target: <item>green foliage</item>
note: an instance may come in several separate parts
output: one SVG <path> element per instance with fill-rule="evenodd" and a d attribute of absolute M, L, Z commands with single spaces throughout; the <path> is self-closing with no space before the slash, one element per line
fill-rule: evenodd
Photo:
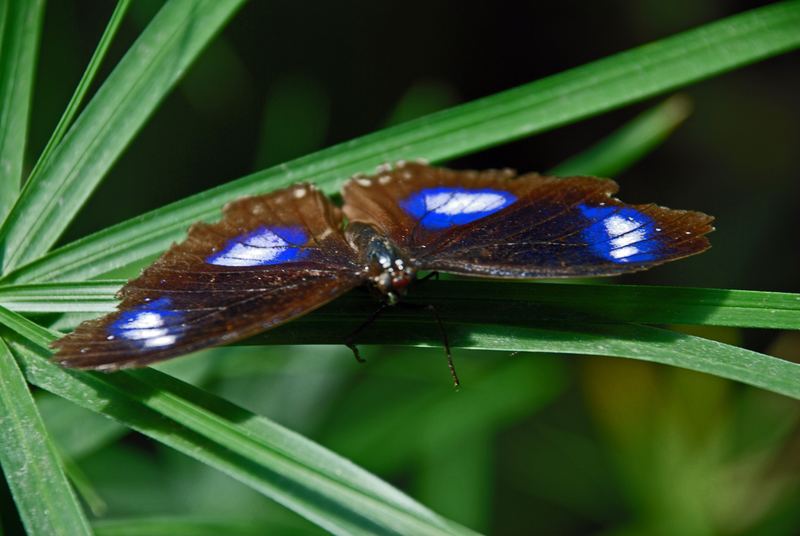
<path fill-rule="evenodd" d="M 196 366 L 191 384 L 152 369 L 106 375 L 65 370 L 50 362 L 48 344 L 58 335 L 51 326 L 73 326 L 81 314 L 112 310 L 119 280 L 87 281 L 93 277 L 143 261 L 181 237 L 190 222 L 215 219 L 225 201 L 309 179 L 331 193 L 350 175 L 389 160 L 421 157 L 437 162 L 581 120 L 795 48 L 800 47 L 800 1 L 778 3 L 723 20 L 494 95 L 412 120 L 253 174 L 181 200 L 54 249 L 54 245 L 97 186 L 191 63 L 242 4 L 239 0 L 169 0 L 73 120 L 129 5 L 121 0 L 65 113 L 20 193 L 20 187 L 42 2 L 5 2 L 0 18 L 0 163 L 0 267 L 0 405 L 4 434 L 0 447 L 0 461 L 25 526 L 31 533 L 87 534 L 89 525 L 64 476 L 69 473 L 89 504 L 101 508 L 89 481 L 70 460 L 99 450 L 131 429 L 238 481 L 254 493 L 271 498 L 323 529 L 340 534 L 468 534 L 472 531 L 437 514 L 376 477 L 316 443 L 228 400 L 194 385 L 222 378 L 242 380 L 248 370 Z M 710 339 L 652 326 L 661 324 L 800 329 L 800 294 L 735 290 L 579 284 L 442 281 L 419 289 L 416 297 L 443 310 L 453 345 L 464 349 L 613 356 L 663 363 L 731 379 L 800 400 L 800 365 Z M 473 364 L 474 389 L 457 400 L 449 390 L 409 400 L 385 400 L 386 413 L 375 413 L 361 387 L 353 390 L 350 404 L 361 410 L 340 417 L 338 432 L 328 432 L 328 444 L 371 453 L 380 444 L 388 464 L 419 463 L 424 469 L 420 494 L 442 511 L 452 512 L 459 497 L 478 505 L 488 500 L 476 492 L 491 476 L 484 470 L 490 431 L 506 419 L 540 408 L 565 389 L 560 369 L 520 356 L 489 372 Z M 590 149 L 555 168 L 560 173 L 617 174 L 662 142 L 687 116 L 686 100 L 673 98 L 643 114 Z M 248 343 L 267 353 L 267 345 L 333 343 L 364 316 L 365 298 L 355 294 Z M 101 534 L 251 532 L 235 520 L 186 518 L 137 518 L 95 524 Z M 364 338 L 367 343 L 413 346 L 439 346 L 435 324 L 394 310 Z M 311 405 L 338 377 L 333 371 L 316 382 L 304 377 L 303 398 Z M 431 432 L 411 451 L 397 451 L 398 435 L 414 435 L 410 422 Z M 275 396 L 299 396 L 296 383 L 289 376 L 271 384 Z M 257 366 L 278 366 L 289 375 L 294 361 L 274 351 Z M 453 503 L 441 499 L 455 474 L 473 483 L 453 493 Z M 467 522 L 484 526 L 489 513 L 475 510 Z M 25 381 L 47 391 L 35 404 Z M 211 350 L 231 353 L 231 361 L 248 353 L 245 347 Z M 117 422 L 88 417 L 78 406 Z M 521 321 L 529 311 L 536 311 L 536 321 Z"/>

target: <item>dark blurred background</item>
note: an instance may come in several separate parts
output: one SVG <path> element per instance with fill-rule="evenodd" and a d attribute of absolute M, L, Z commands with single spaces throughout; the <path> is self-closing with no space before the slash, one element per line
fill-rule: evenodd
<path fill-rule="evenodd" d="M 217 350 L 176 362 L 175 373 L 194 374 L 204 386 L 300 431 L 384 477 L 443 514 L 491 534 L 800 534 L 799 406 L 796 402 L 715 378 L 639 362 L 598 358 L 575 358 L 459 352 L 458 364 L 471 390 L 453 394 L 437 350 L 367 348 L 368 365 L 355 371 L 345 348 Z M 63 238 L 68 241 L 191 194 L 263 168 L 425 113 L 503 90 L 767 3 L 712 0 L 502 3 L 252 1 L 244 7 L 152 117 Z M 800 55 L 794 52 L 685 88 L 694 112 L 663 146 L 618 177 L 624 200 L 700 210 L 717 216 L 712 250 L 702 255 L 627 278 L 622 282 L 800 292 L 800 170 Z M 79 461 L 108 505 L 106 516 L 208 512 L 252 517 L 265 526 L 300 534 L 316 529 L 194 462 L 130 436 Z M 41 150 L 82 73 L 113 8 L 112 2 L 59 0 L 47 6 L 29 146 L 31 161 Z M 546 170 L 590 145 L 666 96 L 450 162 L 453 167 L 514 167 L 521 171 Z M 800 361 L 800 335 L 775 331 L 693 328 L 690 332 Z M 162 3 L 136 0 L 106 63 L 106 74 Z M 237 500 L 218 500 L 222 488 Z M 200 367 L 208 374 L 185 372 Z"/>

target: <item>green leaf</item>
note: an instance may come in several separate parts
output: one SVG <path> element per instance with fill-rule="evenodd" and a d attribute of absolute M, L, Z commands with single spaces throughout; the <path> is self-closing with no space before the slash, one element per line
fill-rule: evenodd
<path fill-rule="evenodd" d="M 88 104 L 60 144 L 56 147 L 33 180 L 27 182 L 19 199 L 0 230 L 0 241 L 3 272 L 38 258 L 52 246 L 104 176 L 157 106 L 207 44 L 243 2 L 239 0 L 172 0 L 163 7 L 129 50 Z"/>
<path fill-rule="evenodd" d="M 0 286 L 0 305 L 18 312 L 107 312 L 115 310 L 117 301 L 114 297 L 116 293 L 125 282 L 124 280 L 108 280 L 102 281 L 55 284 L 50 283 L 9 286 Z"/>
<path fill-rule="evenodd" d="M 473 314 L 491 310 L 492 319 L 513 321 L 521 314 L 535 317 L 559 315 L 573 319 L 602 318 L 612 321 L 633 322 L 648 324 L 689 324 L 755 328 L 800 329 L 800 294 L 739 290 L 681 287 L 598 284 L 540 283 L 497 281 L 459 281 L 443 280 L 435 283 L 417 285 L 412 298 L 416 301 L 433 303 L 444 309 L 452 309 L 458 320 L 471 319 Z M 18 312 L 107 312 L 115 310 L 117 302 L 113 295 L 125 281 L 110 280 L 82 283 L 53 283 L 0 287 L 0 305 Z M 338 316 L 344 316 L 355 323 L 374 307 L 374 300 L 369 296 L 352 293 L 311 315 L 292 322 L 318 322 Z M 303 343 L 302 337 L 292 342 Z"/>
<path fill-rule="evenodd" d="M 44 4 L 44 0 L 6 0 L 0 7 L 0 223 L 4 219 L 16 199 L 20 189 L 27 136 L 29 110 L 32 93 Z"/>
<path fill-rule="evenodd" d="M 40 156 L 29 178 L 30 181 L 37 182 L 40 169 L 45 165 L 55 147 L 59 145 L 78 111 L 89 88 L 95 79 L 100 66 L 105 56 L 130 4 L 130 0 L 119 0 L 115 9 L 110 18 L 105 30 L 79 83 L 63 114 Z"/>
<path fill-rule="evenodd" d="M 476 299 L 470 312 L 458 310 L 465 305 L 432 302 L 443 317 L 451 347 L 495 351 L 563 353 L 623 357 L 655 362 L 707 373 L 758 387 L 795 398 L 800 398 L 800 365 L 737 347 L 676 332 L 634 324 L 608 322 L 600 320 L 576 320 L 546 311 L 529 310 L 526 317 L 510 311 L 500 314 L 490 305 Z M 312 315 L 277 328 L 251 341 L 256 343 L 287 344 L 302 342 L 306 344 L 342 344 L 344 334 L 352 331 L 365 318 L 362 310 L 358 321 L 355 312 Z M 441 347 L 441 335 L 435 322 L 414 311 L 393 310 L 382 315 L 381 320 L 359 335 L 359 344 L 404 345 Z"/>
<path fill-rule="evenodd" d="M 5 342 L 0 337 L 0 440 L 0 462 L 18 510 L 28 534 L 48 534 L 68 536 L 91 533 L 88 523 L 62 469 L 60 461 L 50 441 L 25 380 Z"/>
<path fill-rule="evenodd" d="M 26 333 L 27 343 L 12 333 L 10 342 L 29 382 L 86 408 L 109 416 L 130 427 L 229 475 L 336 534 L 363 534 L 386 533 L 413 534 L 472 534 L 468 530 L 440 517 L 377 478 L 320 446 L 270 421 L 152 369 L 108 375 L 62 369 L 47 359 L 50 352 L 44 349 L 55 336 L 48 331 L 13 313 L 0 308 L 0 321 L 18 333 Z"/>
<path fill-rule="evenodd" d="M 46 393 L 38 393 L 36 400 L 37 406 L 51 438 L 58 447 L 59 452 L 66 458 L 77 460 L 91 454 L 101 448 L 113 443 L 128 433 L 127 429 L 122 428 L 118 423 L 106 417 L 91 412 L 59 397 Z"/>
<path fill-rule="evenodd" d="M 678 95 L 671 98 L 641 114 L 597 144 L 553 168 L 550 173 L 558 176 L 591 175 L 606 177 L 615 176 L 651 152 L 667 138 L 690 114 L 691 106 L 688 97 Z"/>
<path fill-rule="evenodd" d="M 589 117 L 800 46 L 800 1 L 773 4 L 731 17 L 504 92 L 387 129 L 254 174 L 171 204 L 104 230 L 67 245 L 7 276 L 6 282 L 87 279 L 166 249 L 172 241 L 180 239 L 189 225 L 195 221 L 216 219 L 224 203 L 245 195 L 259 193 L 300 181 L 313 181 L 330 193 L 353 173 L 369 171 L 380 162 L 422 157 L 432 161 L 441 161 Z M 30 261 L 43 251 L 38 246 L 36 252 L 25 256 Z M 16 248 L 24 237 L 20 233 Z"/>

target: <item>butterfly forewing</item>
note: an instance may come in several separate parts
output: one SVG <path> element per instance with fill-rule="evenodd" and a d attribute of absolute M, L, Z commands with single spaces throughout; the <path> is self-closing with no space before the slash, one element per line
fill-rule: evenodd
<path fill-rule="evenodd" d="M 121 301 L 117 311 L 99 319 L 83 323 L 72 333 L 53 344 L 57 351 L 56 360 L 68 366 L 107 369 L 141 365 L 217 344 L 239 340 L 309 312 L 363 282 L 363 272 L 358 267 L 355 253 L 343 238 L 341 212 L 311 185 L 297 185 L 271 194 L 242 199 L 227 206 L 222 220 L 214 224 L 199 223 L 193 226 L 184 242 L 173 246 L 138 278 L 129 282 L 120 292 Z"/>
<path fill-rule="evenodd" d="M 627 205 L 612 196 L 618 189 L 615 181 L 586 177 L 556 178 L 532 174 L 516 177 L 511 171 L 459 172 L 417 164 L 407 164 L 376 176 L 352 180 L 344 188 L 345 212 L 350 219 L 372 224 L 384 232 L 404 250 L 418 269 L 437 270 L 468 275 L 521 278 L 613 275 L 642 269 L 704 251 L 710 246 L 704 235 L 711 231 L 712 218 L 702 213 L 669 209 L 652 205 Z"/>

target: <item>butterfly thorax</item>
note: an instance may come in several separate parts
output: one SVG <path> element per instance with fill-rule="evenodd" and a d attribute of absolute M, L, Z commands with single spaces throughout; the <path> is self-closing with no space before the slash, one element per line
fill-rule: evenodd
<path fill-rule="evenodd" d="M 416 278 L 416 270 L 411 265 L 406 256 L 392 241 L 378 232 L 373 226 L 358 222 L 350 224 L 347 228 L 347 237 L 349 242 L 360 255 L 368 275 L 370 286 L 381 298 L 391 305 L 397 303 L 401 297 L 405 295 L 408 285 Z"/>

